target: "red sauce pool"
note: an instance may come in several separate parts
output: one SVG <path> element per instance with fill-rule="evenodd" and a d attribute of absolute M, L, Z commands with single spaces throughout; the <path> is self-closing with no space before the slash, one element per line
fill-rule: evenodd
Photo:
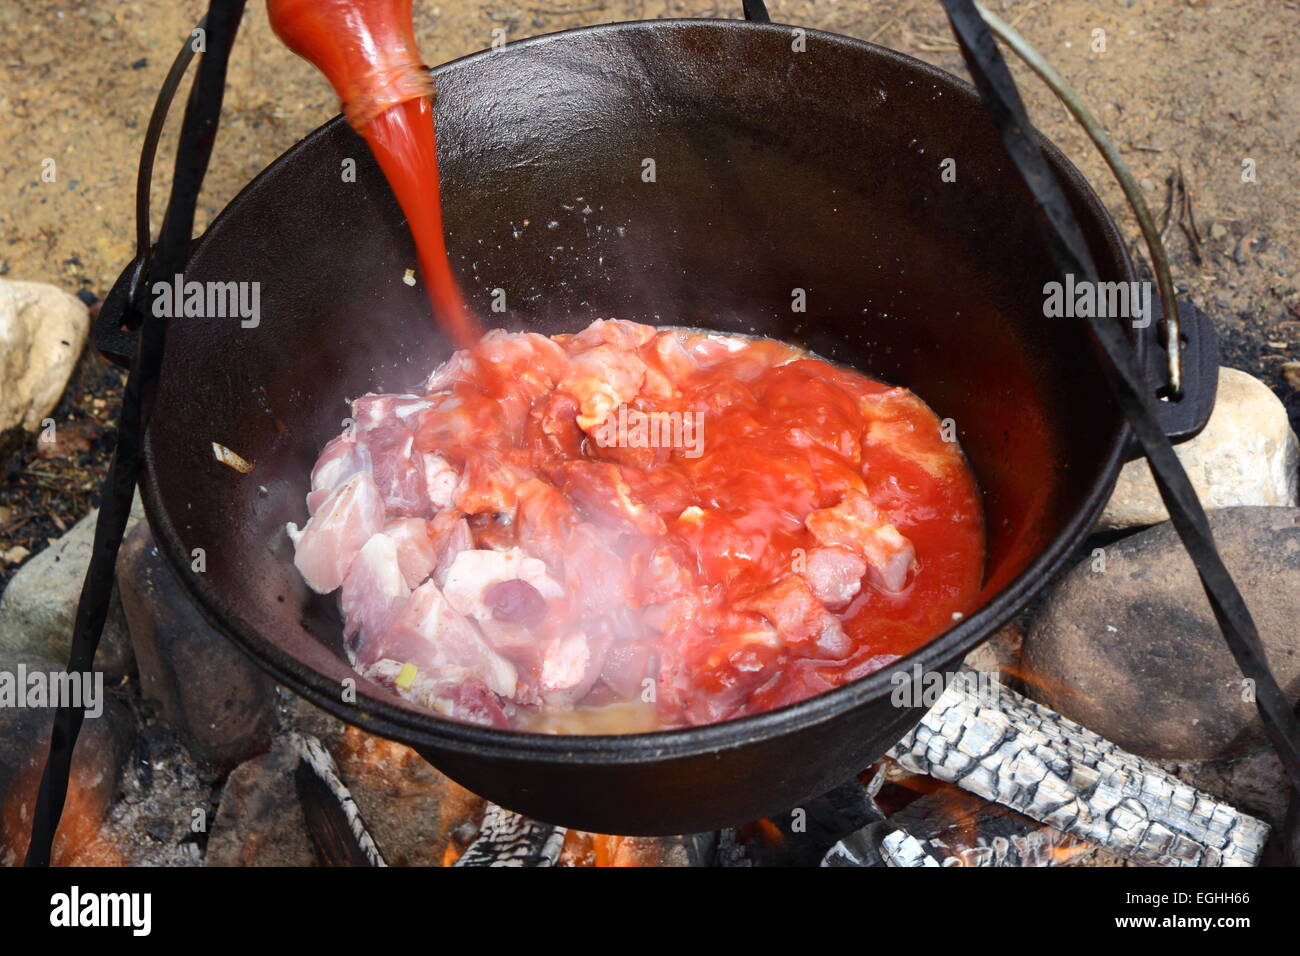
<path fill-rule="evenodd" d="M 631 638 L 652 647 L 652 703 L 659 726 L 705 723 L 777 708 L 863 676 L 922 646 L 971 610 L 980 585 L 984 558 L 983 522 L 976 485 L 962 454 L 931 410 L 912 394 L 799 352 L 784 343 L 609 322 L 577 336 L 557 336 L 563 355 L 550 355 L 542 337 L 493 334 L 474 352 L 473 371 L 450 386 L 452 401 L 426 412 L 415 437 L 418 450 L 439 453 L 465 476 L 456 505 L 468 514 L 478 548 L 520 548 L 544 561 L 570 593 L 551 601 L 541 641 L 554 640 L 572 630 L 618 629 L 614 645 Z M 916 558 L 901 587 L 887 588 L 867 574 L 853 599 L 833 610 L 848 641 L 825 646 L 809 634 L 808 614 L 826 613 L 819 602 L 809 611 L 804 585 L 772 596 L 771 588 L 807 573 L 806 561 L 822 544 L 805 523 L 810 514 L 862 493 L 914 548 Z M 634 425 L 637 413 L 679 423 L 674 447 L 639 447 L 633 430 L 601 433 L 592 418 L 614 429 L 620 408 Z M 646 721 L 599 684 L 577 705 L 600 724 L 598 708 L 611 703 L 640 730 Z M 601 402 L 602 389 L 622 380 L 626 355 L 645 365 L 642 385 Z M 591 726 L 544 706 L 534 727 L 580 731 Z M 604 337 L 610 340 L 586 377 L 573 371 L 574 359 Z M 684 422 L 698 414 L 703 427 L 696 443 Z M 505 511 L 515 516 L 505 525 L 493 517 Z"/>

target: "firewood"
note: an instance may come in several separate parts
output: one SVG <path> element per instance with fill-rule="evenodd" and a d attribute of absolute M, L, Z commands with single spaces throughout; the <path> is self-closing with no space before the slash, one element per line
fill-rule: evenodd
<path fill-rule="evenodd" d="M 954 680 L 916 728 L 889 753 L 903 768 L 957 785 L 977 795 L 1005 805 L 1033 819 L 1141 864 L 1168 866 L 1248 866 L 1256 864 L 1268 833 L 1268 825 L 1181 781 L 1149 761 L 1129 753 L 1078 724 L 1010 690 L 985 675 L 964 671 Z"/>
<path fill-rule="evenodd" d="M 554 866 L 563 848 L 566 829 L 535 822 L 489 802 L 480 827 L 479 834 L 455 863 L 455 867 L 547 867 Z"/>
<path fill-rule="evenodd" d="M 300 758 L 295 780 L 311 840 L 319 859 L 327 865 L 366 866 L 385 867 L 387 863 L 372 837 L 350 792 L 339 776 L 337 766 L 329 753 L 317 738 L 308 734 L 292 733 L 291 738 Z"/>
<path fill-rule="evenodd" d="M 886 820 L 869 825 L 845 837 L 830 849 L 821 862 L 821 867 L 836 868 L 892 867 L 937 867 L 941 865 L 938 859 L 930 854 L 921 841 Z"/>

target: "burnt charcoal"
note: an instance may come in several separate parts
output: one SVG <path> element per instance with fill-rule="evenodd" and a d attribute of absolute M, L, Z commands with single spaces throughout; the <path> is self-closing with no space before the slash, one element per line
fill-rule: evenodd
<path fill-rule="evenodd" d="M 824 856 L 821 864 L 823 867 L 846 868 L 882 867 L 889 865 L 880 851 L 880 840 L 893 829 L 886 821 L 872 824 L 846 836 L 832 847 Z"/>
<path fill-rule="evenodd" d="M 295 734 L 291 738 L 298 747 L 300 758 L 295 774 L 295 783 L 309 834 L 319 861 L 327 866 L 387 866 L 386 862 L 371 836 L 353 798 L 340 779 L 332 757 L 320 742 L 313 737 Z"/>
<path fill-rule="evenodd" d="M 854 779 L 784 814 L 721 832 L 714 860 L 717 866 L 767 866 L 816 867 L 841 839 L 870 824 L 885 819 L 873 801 L 866 786 Z"/>
<path fill-rule="evenodd" d="M 917 800 L 890 819 L 891 823 L 907 831 L 943 866 L 1000 867 L 1046 867 L 1062 865 L 1090 849 L 1089 845 L 1006 807 L 987 801 L 954 787 L 946 787 Z"/>

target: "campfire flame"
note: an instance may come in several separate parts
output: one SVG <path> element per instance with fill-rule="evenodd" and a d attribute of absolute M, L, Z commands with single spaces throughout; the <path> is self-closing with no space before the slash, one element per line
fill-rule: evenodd
<path fill-rule="evenodd" d="M 103 823 L 108 805 L 97 789 L 98 779 L 89 780 L 74 766 L 68 785 L 68 791 L 63 813 L 53 846 L 51 861 L 54 866 L 124 866 L 124 861 L 117 847 L 103 832 Z M 34 765 L 16 777 L 11 790 L 0 808 L 0 865 L 17 865 L 24 859 L 28 848 L 35 802 L 40 780 L 39 765 Z"/>
<path fill-rule="evenodd" d="M 566 834 L 565 844 L 557 865 L 573 867 L 647 867 L 661 865 L 660 841 L 654 838 L 617 836 L 569 830 Z"/>

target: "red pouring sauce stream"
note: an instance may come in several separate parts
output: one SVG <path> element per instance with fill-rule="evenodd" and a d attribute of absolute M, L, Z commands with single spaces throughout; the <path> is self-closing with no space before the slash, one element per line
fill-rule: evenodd
<path fill-rule="evenodd" d="M 410 0 L 268 0 L 268 14 L 272 28 L 288 47 L 318 67 L 336 89 L 349 123 L 364 137 L 407 218 L 436 320 L 458 347 L 470 347 L 481 338 L 482 329 L 466 305 L 450 266 L 445 241 L 432 102 L 433 87 L 414 40 Z"/>
<path fill-rule="evenodd" d="M 482 335 L 482 328 L 467 308 L 451 268 L 445 244 L 432 108 L 429 99 L 422 97 L 407 101 L 380 114 L 365 127 L 363 134 L 407 217 L 419 258 L 420 268 L 429 293 L 435 316 L 454 343 L 461 348 L 472 346 Z"/>

